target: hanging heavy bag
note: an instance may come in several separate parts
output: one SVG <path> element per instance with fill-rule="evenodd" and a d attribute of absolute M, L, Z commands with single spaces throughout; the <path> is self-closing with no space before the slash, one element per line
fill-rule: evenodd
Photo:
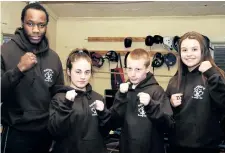
<path fill-rule="evenodd" d="M 118 55 L 118 58 L 117 67 L 113 69 L 111 69 L 111 86 L 114 91 L 114 89 L 118 90 L 120 85 L 120 84 L 125 82 L 124 73 L 122 65 L 121 57 L 119 53 Z M 120 67 L 118 67 L 118 62 L 120 62 Z"/>

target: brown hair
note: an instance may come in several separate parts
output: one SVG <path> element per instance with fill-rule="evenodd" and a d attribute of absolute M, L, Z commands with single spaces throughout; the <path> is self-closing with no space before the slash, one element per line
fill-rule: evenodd
<path fill-rule="evenodd" d="M 194 39 L 198 41 L 200 45 L 201 53 L 201 62 L 204 61 L 210 61 L 210 62 L 214 68 L 215 67 L 217 71 L 221 74 L 222 77 L 225 77 L 224 75 L 224 71 L 219 68 L 215 63 L 210 53 L 210 51 L 208 47 L 207 46 L 207 42 L 205 40 L 204 36 L 199 33 L 192 31 L 193 32 L 188 32 L 186 33 L 182 36 L 181 37 L 179 41 L 179 46 L 178 51 L 179 55 L 178 62 L 178 69 L 177 73 L 178 77 L 177 82 L 178 91 L 180 88 L 182 79 L 182 75 L 184 74 L 187 69 L 187 67 L 182 61 L 180 57 L 181 55 L 181 44 L 183 41 L 184 40 L 188 38 L 189 39 Z"/>
<path fill-rule="evenodd" d="M 144 59 L 145 60 L 145 64 L 146 68 L 150 65 L 150 56 L 149 52 L 148 52 L 145 50 L 140 48 L 136 48 L 138 49 L 134 49 L 133 52 L 132 50 L 128 56 L 128 58 L 134 59 L 135 60 Z"/>
<path fill-rule="evenodd" d="M 90 63 L 91 67 L 91 73 L 93 72 L 92 61 L 90 57 L 90 55 L 87 49 L 83 48 L 84 49 L 75 48 L 77 49 L 72 50 L 70 54 L 69 54 L 67 59 L 66 62 L 66 72 L 67 70 L 71 71 L 72 67 L 72 63 L 80 59 L 84 59 L 88 61 Z M 66 77 L 68 81 L 71 81 L 71 77 L 66 73 Z"/>

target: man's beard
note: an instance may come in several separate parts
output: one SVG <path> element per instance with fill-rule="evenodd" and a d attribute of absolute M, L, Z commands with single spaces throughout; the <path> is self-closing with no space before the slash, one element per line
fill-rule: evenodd
<path fill-rule="evenodd" d="M 23 26 L 22 30 L 23 28 L 23 32 L 26 39 L 33 45 L 39 45 L 42 41 L 46 34 L 46 30 L 41 36 L 41 38 L 40 42 L 36 43 L 31 42 L 29 38 L 29 36 L 27 32 Z"/>

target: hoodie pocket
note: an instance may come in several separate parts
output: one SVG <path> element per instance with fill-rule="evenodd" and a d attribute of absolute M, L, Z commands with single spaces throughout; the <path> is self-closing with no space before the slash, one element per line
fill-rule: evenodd
<path fill-rule="evenodd" d="M 24 111 L 23 114 L 22 119 L 21 117 L 22 122 L 28 122 L 34 120 L 35 120 L 36 123 L 40 123 L 38 122 L 42 123 L 43 120 L 47 120 L 49 115 L 49 112 L 44 110 L 30 110 L 28 111 Z"/>
<path fill-rule="evenodd" d="M 191 144 L 196 141 L 196 124 L 188 122 L 182 121 L 177 120 L 175 124 L 175 128 L 173 130 L 170 134 L 170 138 L 172 143 L 179 144 Z"/>
<path fill-rule="evenodd" d="M 127 135 L 129 139 L 141 140 L 146 139 L 151 136 L 152 124 L 147 117 L 139 117 L 138 114 L 129 114 L 131 115 L 127 115 L 126 118 L 124 126 L 124 131 L 125 135 Z"/>
<path fill-rule="evenodd" d="M 122 146 L 121 147 L 121 151 L 127 153 L 148 153 L 149 151 L 148 144 L 145 144 L 139 141 L 140 140 L 132 139 L 127 139 L 125 144 Z"/>
<path fill-rule="evenodd" d="M 8 111 L 10 120 L 12 124 L 20 123 L 22 119 L 24 112 L 23 110 L 19 109 L 11 109 Z"/>
<path fill-rule="evenodd" d="M 105 153 L 106 151 L 106 146 L 105 148 L 103 140 L 99 139 L 94 139 L 92 140 L 81 140 L 79 146 L 78 145 L 80 152 L 81 153 Z"/>

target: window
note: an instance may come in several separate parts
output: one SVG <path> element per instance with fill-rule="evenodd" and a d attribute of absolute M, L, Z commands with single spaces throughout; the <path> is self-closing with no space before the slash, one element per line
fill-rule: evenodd
<path fill-rule="evenodd" d="M 214 52 L 213 50 L 212 55 L 217 66 L 221 68 L 221 69 L 225 71 L 225 43 L 215 44 L 217 43 L 213 44 L 212 45 L 213 49 L 214 47 Z"/>
<path fill-rule="evenodd" d="M 12 34 L 4 34 L 4 33 L 1 35 L 2 39 L 1 37 L 2 41 L 1 39 L 1 44 L 8 43 L 6 42 L 10 41 L 13 36 Z"/>

